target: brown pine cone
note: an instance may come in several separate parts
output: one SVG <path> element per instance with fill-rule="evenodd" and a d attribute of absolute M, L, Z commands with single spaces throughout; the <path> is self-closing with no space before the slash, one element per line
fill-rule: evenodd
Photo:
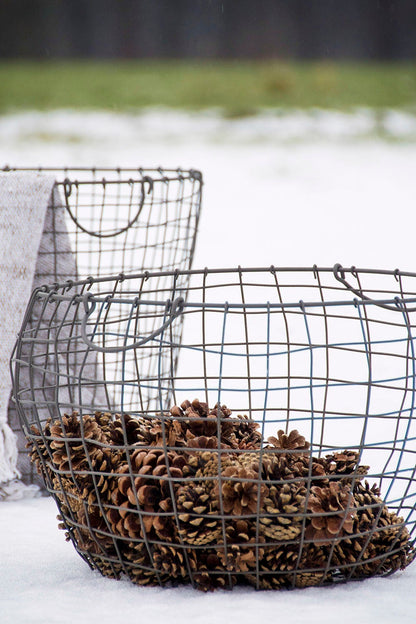
<path fill-rule="evenodd" d="M 192 450 L 187 459 L 186 470 L 192 470 L 194 479 L 178 487 L 176 494 L 176 500 L 179 523 L 179 530 L 181 538 L 187 544 L 199 545 L 211 543 L 218 539 L 222 529 L 221 520 L 215 516 L 219 515 L 217 497 L 213 491 L 218 480 L 218 473 L 222 474 L 224 470 L 235 462 L 235 458 L 227 453 L 223 455 L 206 450 L 197 451 Z"/>
<path fill-rule="evenodd" d="M 293 579 L 293 575 L 288 574 L 297 568 L 299 556 L 299 548 L 295 544 L 278 548 L 274 547 L 266 547 L 263 558 L 260 562 L 260 571 L 264 573 L 259 578 L 263 581 L 263 586 L 267 588 L 276 588 L 289 587 Z"/>
<path fill-rule="evenodd" d="M 93 416 L 87 415 L 80 419 L 76 412 L 66 416 L 50 425 L 52 461 L 58 471 L 49 470 L 54 492 L 61 504 L 61 513 L 65 519 L 66 527 L 70 529 L 79 549 L 88 553 L 102 554 L 103 550 L 112 547 L 113 541 L 109 533 L 109 525 L 101 513 L 106 504 L 109 476 L 119 459 L 119 453 L 110 447 L 92 445 L 92 441 L 95 440 L 104 444 L 108 442 L 107 436 L 100 427 L 108 421 L 97 414 Z M 84 434 L 84 445 L 78 440 Z M 67 444 L 69 452 L 65 449 Z"/>
<path fill-rule="evenodd" d="M 327 561 L 326 555 L 323 549 L 312 544 L 305 544 L 299 557 L 299 544 L 295 543 L 278 546 L 265 546 L 263 556 L 259 563 L 259 589 L 278 589 L 294 587 L 306 587 L 321 584 L 324 580 L 324 572 Z M 248 580 L 253 585 L 257 586 L 257 577 L 253 575 Z M 325 576 L 325 580 L 330 580 L 330 573 Z"/>
<path fill-rule="evenodd" d="M 357 451 L 345 450 L 342 452 L 336 452 L 325 457 L 326 463 L 326 471 L 328 475 L 339 477 L 342 481 L 342 483 L 349 483 L 354 477 L 356 480 L 360 479 L 368 473 L 369 467 L 370 466 L 358 465 L 359 454 Z M 354 475 L 350 478 L 346 475 Z"/>
<path fill-rule="evenodd" d="M 123 571 L 123 567 L 117 556 L 116 552 L 106 549 L 105 553 L 93 554 L 88 553 L 88 559 L 93 568 L 97 570 L 105 577 L 119 580 Z M 99 555 L 103 554 L 103 556 Z"/>
<path fill-rule="evenodd" d="M 231 411 L 224 405 L 216 404 L 211 410 L 207 403 L 201 402 L 196 398 L 192 402 L 188 401 L 184 401 L 180 406 L 175 406 L 169 411 L 186 430 L 185 437 L 189 446 L 195 446 L 189 442 L 194 438 L 206 438 L 213 441 L 220 439 L 220 448 L 239 448 L 240 443 L 245 445 L 254 444 L 254 441 L 260 445 L 261 435 L 255 432 L 259 425 L 239 415 L 236 419 L 230 419 Z M 211 444 L 204 448 L 218 448 L 218 442 L 214 445 L 212 441 Z"/>
<path fill-rule="evenodd" d="M 235 463 L 225 468 L 221 473 L 221 487 L 217 480 L 213 490 L 213 495 L 217 501 L 217 505 L 219 509 L 223 508 L 225 514 L 230 515 L 243 516 L 257 514 L 259 508 L 262 508 L 264 498 L 267 492 L 267 487 L 259 478 L 259 472 L 251 469 L 247 469 L 239 463 L 237 457 Z"/>
<path fill-rule="evenodd" d="M 215 436 L 208 437 L 204 436 L 193 437 L 193 436 L 188 439 L 188 447 L 194 449 L 206 449 L 206 450 L 210 449 L 227 448 L 221 441 L 219 446 L 218 444 L 218 438 Z"/>
<path fill-rule="evenodd" d="M 328 545 L 346 534 L 350 534 L 353 532 L 354 520 L 356 516 L 355 502 L 349 485 L 343 485 L 338 482 L 331 481 L 327 487 L 312 486 L 307 506 L 308 510 L 312 514 L 307 517 L 307 523 L 305 534 L 306 539 L 315 541 L 322 545 Z"/>
<path fill-rule="evenodd" d="M 410 536 L 408 531 L 404 524 L 403 520 L 392 513 L 389 520 L 393 526 L 385 530 L 376 532 L 364 552 L 361 560 L 363 563 L 354 567 L 352 577 L 370 576 L 379 575 L 383 576 L 388 575 L 396 571 L 405 569 L 416 558 L 416 550 L 413 542 L 410 541 Z"/>
<path fill-rule="evenodd" d="M 232 419 L 233 427 L 232 435 L 237 448 L 242 449 L 258 449 L 261 447 L 262 437 L 260 432 L 258 431 L 259 427 L 258 423 L 243 415 L 237 415 L 237 419 Z"/>
<path fill-rule="evenodd" d="M 189 572 L 192 573 L 196 571 L 196 555 L 194 550 L 189 549 L 185 550 L 182 546 L 171 546 L 155 543 L 153 546 L 153 560 L 154 568 L 164 575 L 168 575 L 170 579 L 185 581 L 189 582 Z"/>
<path fill-rule="evenodd" d="M 292 430 L 289 434 L 285 434 L 283 430 L 280 430 L 276 433 L 278 434 L 278 438 L 272 436 L 267 439 L 267 441 L 271 447 L 277 449 L 281 450 L 294 451 L 303 451 L 308 452 L 310 445 L 300 433 L 296 430 Z"/>
<path fill-rule="evenodd" d="M 299 478 L 300 477 L 305 480 L 309 480 L 309 474 L 311 475 L 313 484 L 321 487 L 325 487 L 329 485 L 329 480 L 327 474 L 326 464 L 324 459 L 319 457 L 318 458 L 304 455 L 295 459 L 291 465 L 294 477 Z"/>
<path fill-rule="evenodd" d="M 51 461 L 51 453 L 49 447 L 45 443 L 44 439 L 49 439 L 51 434 L 50 429 L 51 419 L 48 419 L 44 425 L 43 432 L 44 437 L 41 437 L 41 433 L 36 425 L 32 425 L 31 428 L 32 436 L 38 436 L 36 440 L 31 439 L 26 445 L 26 449 L 28 449 L 29 456 L 31 461 L 35 466 L 38 473 L 44 480 L 46 487 L 52 488 L 53 471 L 48 468 L 48 461 Z"/>
<path fill-rule="evenodd" d="M 85 551 L 98 554 L 103 552 L 103 549 L 113 546 L 113 539 L 109 534 L 111 529 L 103 513 L 108 501 L 108 488 L 110 481 L 108 474 L 112 470 L 114 459 L 117 455 L 111 453 L 109 449 L 104 448 L 95 453 L 92 462 L 92 473 L 86 476 L 74 474 L 74 478 L 62 476 L 58 474 L 54 475 L 52 480 L 54 492 L 61 504 L 60 509 L 67 525 L 76 529 L 74 534 L 79 548 Z"/>
<path fill-rule="evenodd" d="M 212 591 L 218 588 L 226 589 L 231 588 L 236 584 L 237 580 L 236 576 L 225 571 L 222 562 L 215 551 L 209 549 L 199 550 L 195 550 L 197 562 L 197 572 L 193 574 L 193 580 L 197 589 L 205 592 Z"/>
<path fill-rule="evenodd" d="M 263 478 L 269 481 L 279 481 L 294 480 L 303 474 L 297 471 L 295 462 L 293 462 L 293 458 L 286 454 L 277 454 L 269 450 L 269 448 L 265 448 L 262 454 L 262 470 Z"/>
<path fill-rule="evenodd" d="M 132 538 L 144 537 L 144 533 L 154 535 L 163 540 L 173 540 L 175 529 L 172 521 L 173 511 L 171 494 L 175 486 L 171 478 L 175 479 L 183 477 L 182 469 L 185 459 L 172 451 L 167 453 L 155 448 L 149 452 L 139 447 L 132 454 L 130 460 L 132 468 L 132 474 L 128 463 L 121 466 L 117 470 L 110 496 L 112 506 L 108 506 L 107 517 L 115 534 Z"/>
<path fill-rule="evenodd" d="M 354 487 L 354 498 L 357 510 L 356 523 L 354 529 L 354 533 L 360 533 L 364 535 L 370 530 L 378 524 L 380 518 L 381 522 L 388 523 L 388 511 L 386 506 L 380 497 L 380 491 L 376 485 L 370 486 L 366 480 L 364 483 L 357 481 Z"/>
<path fill-rule="evenodd" d="M 142 586 L 162 586 L 169 583 L 170 579 L 169 575 L 158 570 L 154 566 L 145 543 L 143 542 L 129 542 L 121 545 L 121 549 L 123 564 L 123 569 L 127 574 L 130 580 L 135 584 Z"/>
<path fill-rule="evenodd" d="M 174 406 L 171 410 L 171 414 L 176 417 L 179 418 L 186 428 L 194 437 L 203 436 L 209 437 L 217 435 L 218 431 L 217 419 L 217 415 L 210 412 L 207 404 L 195 399 L 192 403 L 187 400 L 182 403 L 180 407 Z"/>
<path fill-rule="evenodd" d="M 217 518 L 218 511 L 215 500 L 210 495 L 210 488 L 207 488 L 205 483 L 198 484 L 194 482 L 190 482 L 178 488 L 176 495 L 176 505 L 178 513 L 179 527 L 179 534 L 184 543 L 200 546 L 214 542 L 219 539 L 222 529 L 221 521 Z"/>
<path fill-rule="evenodd" d="M 139 444 L 150 444 L 152 440 L 152 437 L 149 433 L 151 426 L 149 421 L 141 417 L 132 417 L 131 415 L 122 413 L 124 414 L 116 414 L 113 421 L 108 426 L 112 443 L 119 446 Z"/>
<path fill-rule="evenodd" d="M 226 542 L 226 547 L 218 547 L 216 552 L 225 569 L 228 571 L 236 573 L 245 573 L 256 568 L 257 560 L 262 558 L 264 553 L 263 545 L 265 540 L 261 535 L 257 536 L 257 530 L 256 523 L 249 520 L 240 519 L 228 522 L 225 528 Z"/>
<path fill-rule="evenodd" d="M 342 572 L 344 568 L 346 576 L 356 578 L 389 574 L 399 569 L 403 569 L 412 562 L 416 555 L 416 551 L 403 520 L 387 508 L 385 504 L 380 498 L 378 488 L 374 485 L 370 487 L 367 482 L 356 482 L 354 489 L 354 497 L 356 504 L 356 516 L 354 524 L 354 537 L 342 540 L 334 551 L 334 560 Z"/>
<path fill-rule="evenodd" d="M 90 461 L 94 461 L 94 458 L 97 454 L 102 453 L 102 444 L 110 444 L 110 440 L 102 429 L 95 416 L 87 415 L 83 415 L 82 420 L 77 412 L 74 412 L 70 415 L 65 415 L 60 419 L 55 420 L 50 426 L 50 437 L 51 435 L 50 447 L 52 454 L 52 462 L 61 472 L 80 471 L 86 471 L 90 470 Z"/>
<path fill-rule="evenodd" d="M 306 489 L 303 483 L 292 482 L 281 485 L 274 485 L 270 486 L 268 494 L 264 500 L 264 504 L 259 521 L 259 526 L 262 534 L 266 537 L 273 541 L 286 541 L 295 539 L 301 533 L 303 524 L 303 517 L 305 513 Z"/>
<path fill-rule="evenodd" d="M 325 573 L 328 561 L 329 554 L 326 552 L 325 547 L 311 543 L 305 543 L 303 547 L 296 575 L 292 575 L 290 579 L 295 586 L 299 588 L 319 585 L 330 582 L 332 579 L 334 565 L 330 566 L 329 571 Z"/>

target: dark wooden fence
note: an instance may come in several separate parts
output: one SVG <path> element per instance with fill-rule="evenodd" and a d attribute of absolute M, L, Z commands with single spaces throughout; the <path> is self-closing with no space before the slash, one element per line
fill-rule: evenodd
<path fill-rule="evenodd" d="M 65 58 L 247 58 L 352 59 L 414 59 L 416 55 L 416 0 L 0 0 L 0 57 Z"/>

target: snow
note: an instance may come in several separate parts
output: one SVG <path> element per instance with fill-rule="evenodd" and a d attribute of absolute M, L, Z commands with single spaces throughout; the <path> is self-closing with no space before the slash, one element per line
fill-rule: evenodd
<path fill-rule="evenodd" d="M 347 113 L 317 111 L 284 113 L 266 112 L 250 119 L 228 120 L 213 112 L 191 114 L 156 110 L 127 114 L 60 111 L 41 113 L 30 112 L 0 116 L 0 165 L 55 166 L 71 165 L 201 168 L 205 182 L 203 208 L 194 267 L 249 266 L 301 266 L 342 264 L 414 271 L 414 207 L 416 143 L 416 117 L 409 113 L 389 111 L 380 116 L 365 109 Z M 290 623 L 334 621 L 338 624 L 376 620 L 378 624 L 411 623 L 416 618 L 416 564 L 386 579 L 375 579 L 328 588 L 314 588 L 284 592 L 257 592 L 247 588 L 205 595 L 190 589 L 139 588 L 124 581 L 107 580 L 89 569 L 57 528 L 55 503 L 50 499 L 42 498 L 5 503 L 0 506 L 0 620 L 2 624 L 73 623 L 151 620 L 155 624 L 176 618 L 182 622 L 215 623 L 281 622 Z"/>
<path fill-rule="evenodd" d="M 272 622 L 320 624 L 331 621 L 344 624 L 354 621 L 360 623 L 375 621 L 379 624 L 413 624 L 416 611 L 416 599 L 414 588 L 416 581 L 416 565 L 385 579 L 374 579 L 332 587 L 276 592 L 257 592 L 250 588 L 237 588 L 232 591 L 220 591 L 206 595 L 190 588 L 140 588 L 126 581 L 117 581 L 101 577 L 98 572 L 92 572 L 70 545 L 65 542 L 63 532 L 57 529 L 55 502 L 42 498 L 2 504 L 0 512 L 0 559 L 1 563 L 0 602 L 0 621 L 4 624 L 65 624 L 99 622 L 103 624 L 118 622 L 140 622 L 164 623 L 175 619 L 186 624 L 195 622 L 199 624 Z"/>
<path fill-rule="evenodd" d="M 414 161 L 416 150 L 416 117 L 407 113 L 386 112 L 383 118 L 363 109 L 353 113 L 323 112 L 276 114 L 269 112 L 249 119 L 225 120 L 214 112 L 188 114 L 166 111 L 149 111 L 142 114 L 86 113 L 59 111 L 48 113 L 30 112 L 0 117 L 0 163 L 14 165 L 65 165 L 194 167 L 203 171 L 205 181 L 204 206 L 194 267 L 294 265 L 332 265 L 337 262 L 349 265 L 408 270 L 414 267 L 413 201 L 414 195 Z"/>

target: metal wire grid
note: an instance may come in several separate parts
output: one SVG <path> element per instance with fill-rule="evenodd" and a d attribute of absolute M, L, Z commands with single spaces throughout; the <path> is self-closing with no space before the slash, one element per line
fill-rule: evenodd
<path fill-rule="evenodd" d="M 52 256 L 52 262 L 39 262 L 43 272 L 37 271 L 35 278 L 36 282 L 55 283 L 76 279 L 84 279 L 88 276 L 107 276 L 119 272 L 120 283 L 125 273 L 148 270 L 171 271 L 178 269 L 189 269 L 192 264 L 201 204 L 202 177 L 200 171 L 179 169 L 109 168 L 28 168 L 4 167 L 3 171 L 23 171 L 55 174 L 60 197 L 54 196 L 53 201 L 63 201 L 66 211 L 66 232 L 61 232 L 59 223 L 52 222 L 49 247 L 40 250 L 39 254 Z M 9 424 L 18 437 L 19 467 L 23 481 L 29 483 L 38 482 L 37 476 L 28 460 L 19 422 L 14 406 L 9 404 Z M 72 248 L 70 252 L 61 246 L 62 236 L 68 234 Z M 187 275 L 182 275 L 180 279 L 182 287 L 186 289 Z M 158 287 L 165 288 L 164 276 L 158 279 Z M 154 370 L 158 363 L 148 361 L 149 370 Z M 75 259 L 75 276 L 68 267 L 73 266 L 73 255 Z M 176 329 L 176 339 L 180 339 L 180 323 Z M 96 293 L 100 288 L 100 283 L 95 283 Z M 146 358 L 148 354 L 144 352 L 141 357 Z M 50 272 L 43 267 L 51 267 Z"/>
<path fill-rule="evenodd" d="M 35 447 L 50 490 L 55 497 L 69 535 L 82 558 L 105 574 L 116 577 L 123 572 L 136 582 L 166 582 L 165 567 L 176 570 L 175 582 L 189 581 L 197 586 L 233 586 L 238 578 L 259 587 L 291 587 L 358 579 L 373 575 L 385 575 L 410 562 L 415 531 L 415 476 L 416 436 L 414 412 L 416 378 L 414 344 L 416 300 L 416 274 L 340 267 L 284 268 L 187 271 L 191 283 L 186 289 L 181 285 L 180 272 L 165 273 L 164 288 L 160 288 L 160 273 L 138 274 L 120 282 L 117 278 L 48 288 L 33 294 L 27 317 L 35 312 L 40 321 L 35 329 L 23 326 L 14 357 L 14 394 L 26 434 Z M 83 430 L 83 418 L 97 411 L 131 416 L 160 430 L 157 449 L 168 472 L 147 477 L 158 489 L 169 488 L 169 507 L 140 500 L 138 481 L 143 473 L 134 464 L 138 449 L 152 454 L 156 448 L 148 440 L 132 441 L 125 419 L 119 419 L 122 436 L 111 448 L 123 452 L 124 470 L 96 469 Z M 187 402 L 196 398 L 214 408 L 215 430 L 183 445 L 169 435 L 174 422 L 185 423 Z M 192 513 L 184 515 L 180 508 L 190 477 L 175 472 L 172 462 L 175 453 L 197 461 L 200 468 L 191 478 L 214 500 L 209 511 L 192 498 Z M 260 441 L 231 448 L 224 444 L 223 429 L 231 420 L 218 404 L 232 409 L 235 427 L 241 422 L 236 415 L 244 415 L 259 426 Z M 275 488 L 275 494 L 292 485 L 304 492 L 302 503 L 286 512 L 265 505 L 261 488 Z M 280 456 L 294 462 L 306 453 L 306 472 L 285 477 L 274 468 L 266 479 L 263 468 Z M 359 502 L 315 510 L 329 481 L 351 502 L 352 492 L 361 492 Z M 296 429 L 310 444 L 309 450 L 267 442 L 267 437 Z M 255 507 L 231 509 L 226 499 L 230 487 L 246 491 L 253 487 Z M 188 538 L 190 517 L 196 527 L 213 521 L 217 529 L 204 544 Z M 71 309 L 70 320 L 60 324 L 42 323 L 42 311 L 47 307 Z M 21 386 L 20 380 L 23 369 L 43 371 L 47 384 Z M 79 412 L 79 438 L 65 437 L 65 413 Z M 257 471 L 226 476 L 225 467 L 231 457 L 245 466 L 259 464 Z M 81 444 L 89 466 L 80 472 L 77 462 L 71 463 L 71 440 Z M 100 358 L 102 378 L 92 379 L 82 373 L 91 354 Z M 105 387 L 107 404 L 92 404 L 87 401 L 91 384 Z M 79 365 L 76 375 L 55 363 L 69 352 L 77 354 Z M 64 436 L 66 464 L 57 465 L 51 447 Z M 338 530 L 324 538 L 309 527 L 329 524 L 337 516 Z M 283 535 L 273 530 L 281 517 L 290 525 L 297 522 L 298 532 Z M 82 474 L 90 478 L 89 504 L 82 502 L 79 485 Z M 315 466 L 332 456 L 332 472 L 324 478 Z M 355 456 L 347 476 L 338 459 L 349 452 Z M 103 477 L 117 489 L 117 496 L 110 497 L 102 491 Z M 236 522 L 243 521 L 251 533 L 235 538 Z M 158 368 L 149 371 L 143 353 L 158 361 Z M 185 327 L 180 346 L 175 327 L 185 318 Z M 47 416 L 58 425 L 60 436 L 48 429 Z M 120 495 L 126 475 L 130 486 L 128 498 Z M 170 532 L 160 530 L 161 519 L 170 526 Z M 363 486 L 364 465 L 369 485 Z M 148 521 L 159 517 L 157 528 Z M 143 554 L 132 559 L 132 549 Z M 83 503 L 84 514 L 75 511 Z"/>
<path fill-rule="evenodd" d="M 78 278 L 83 279 L 90 275 L 106 276 L 139 270 L 169 270 L 190 268 L 194 251 L 195 237 L 199 216 L 201 197 L 202 175 L 197 170 L 125 168 L 109 169 L 85 168 L 6 168 L 2 171 L 37 171 L 56 175 L 57 184 L 67 211 L 67 229 L 77 261 Z M 47 283 L 65 281 L 68 276 L 57 273 L 56 264 L 53 272 L 39 275 Z M 61 252 L 55 241 L 60 231 L 56 231 L 49 252 L 55 260 Z"/>

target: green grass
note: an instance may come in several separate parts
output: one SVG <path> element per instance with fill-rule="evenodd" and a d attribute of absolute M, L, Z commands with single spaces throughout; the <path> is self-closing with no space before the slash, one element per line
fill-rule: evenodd
<path fill-rule="evenodd" d="M 197 110 L 219 106 L 227 116 L 245 116 L 265 107 L 294 108 L 322 107 L 347 110 L 359 106 L 382 108 L 416 108 L 416 64 L 406 63 L 391 64 L 311 63 L 242 62 L 129 61 L 119 62 L 38 62 L 2 61 L 0 65 L 0 112 L 33 109 L 43 110 L 61 108 L 104 109 L 123 111 L 152 106 L 159 106 Z"/>

